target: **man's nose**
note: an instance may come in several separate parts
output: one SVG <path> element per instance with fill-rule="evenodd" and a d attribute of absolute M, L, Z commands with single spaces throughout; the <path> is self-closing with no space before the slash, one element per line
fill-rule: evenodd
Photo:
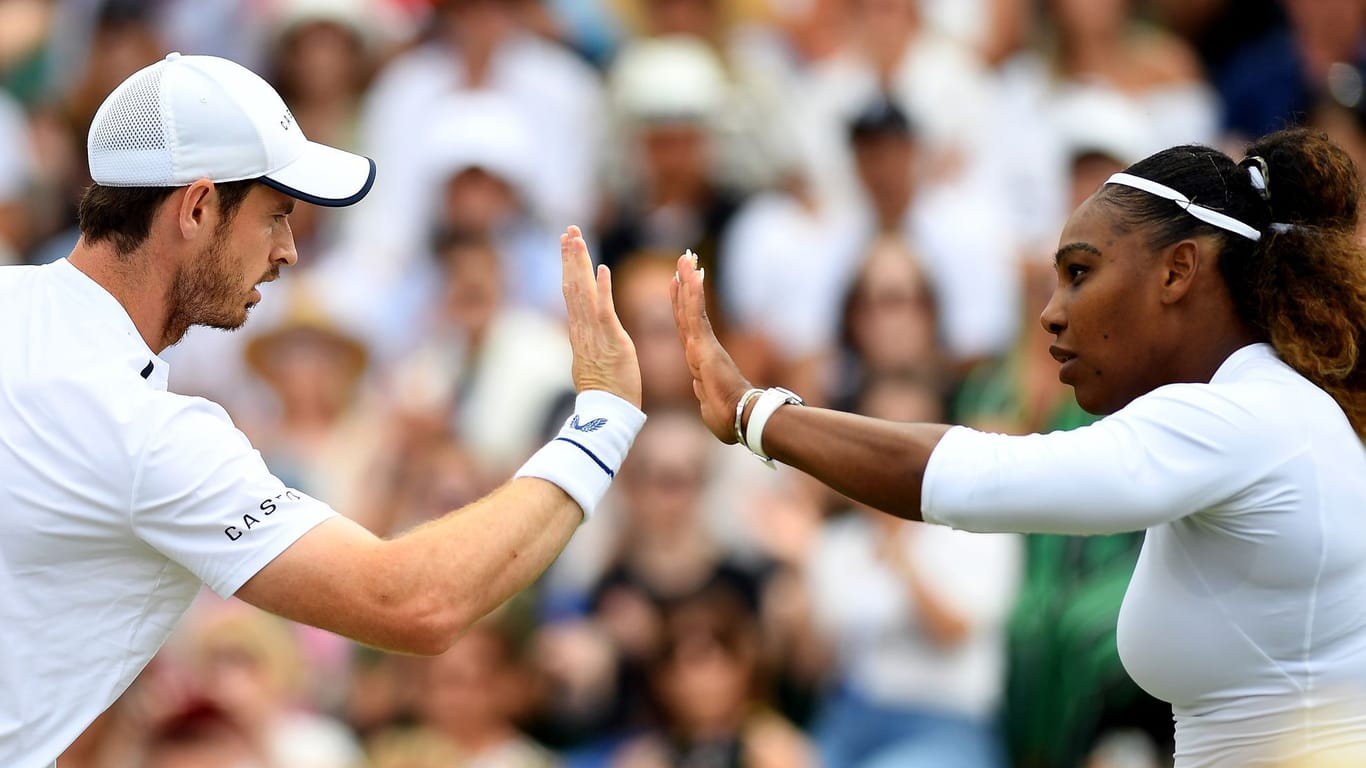
<path fill-rule="evenodd" d="M 287 227 L 271 254 L 271 262 L 275 264 L 282 263 L 287 266 L 292 266 L 296 264 L 298 257 L 296 246 L 292 233 Z"/>

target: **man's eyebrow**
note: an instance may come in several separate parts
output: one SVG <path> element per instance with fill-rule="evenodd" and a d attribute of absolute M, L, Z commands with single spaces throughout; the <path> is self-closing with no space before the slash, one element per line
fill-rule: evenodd
<path fill-rule="evenodd" d="M 1096 256 L 1100 256 L 1101 252 L 1097 247 L 1085 242 L 1073 242 L 1059 248 L 1055 255 L 1055 266 L 1061 263 L 1066 256 L 1073 252 L 1078 251 L 1084 252 Z"/>

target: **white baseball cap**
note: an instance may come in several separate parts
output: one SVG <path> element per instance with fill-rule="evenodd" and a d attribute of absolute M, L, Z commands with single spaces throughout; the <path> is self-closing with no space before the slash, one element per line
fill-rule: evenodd
<path fill-rule="evenodd" d="M 434 184 L 443 185 L 457 173 L 472 168 L 480 168 L 508 182 L 525 194 L 531 193 L 534 183 L 537 146 L 528 125 L 528 118 L 507 97 L 488 91 L 468 91 L 448 94 L 432 105 L 425 140 L 427 166 Z"/>
<path fill-rule="evenodd" d="M 730 86 L 720 60 L 708 44 L 688 36 L 674 35 L 656 37 L 631 43 L 618 54 L 609 73 L 609 87 L 617 106 L 627 118 L 646 121 L 706 121 L 718 117 L 725 108 Z"/>
<path fill-rule="evenodd" d="M 174 54 L 133 74 L 112 92 L 97 111 L 90 129 L 87 149 L 92 180 L 99 184 L 114 187 L 151 187 L 184 186 L 204 178 L 217 182 L 257 179 L 282 193 L 312 204 L 334 207 L 352 205 L 368 194 L 375 177 L 375 163 L 368 158 L 307 140 L 278 93 L 265 80 L 239 64 L 219 57 Z"/>
<path fill-rule="evenodd" d="M 1080 85 L 1061 89 L 1054 98 L 1052 118 L 1062 140 L 1064 151 L 1073 159 L 1085 154 L 1099 154 L 1110 158 L 1124 166 L 1128 166 L 1163 148 L 1153 135 L 1150 116 L 1129 96 L 1106 86 Z"/>

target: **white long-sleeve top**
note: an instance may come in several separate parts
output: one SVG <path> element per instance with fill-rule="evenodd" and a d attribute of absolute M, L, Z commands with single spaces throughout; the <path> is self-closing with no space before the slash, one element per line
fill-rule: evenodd
<path fill-rule="evenodd" d="M 987 719 L 997 710 L 1003 690 L 1006 660 L 1004 627 L 1018 590 L 1022 574 L 1023 547 L 1020 536 L 971 534 L 934 525 L 900 530 L 896 541 L 930 592 L 968 625 L 962 641 L 947 645 L 936 641 L 928 630 L 923 609 L 909 587 L 906 576 L 890 566 L 878 552 L 886 533 L 859 513 L 851 513 L 825 524 L 810 555 L 806 576 L 815 625 L 835 644 L 840 682 L 880 705 Z"/>
<path fill-rule="evenodd" d="M 1139 685 L 1174 706 L 1177 767 L 1269 765 L 1319 749 L 1366 749 L 1366 449 L 1335 400 L 1278 359 L 1269 345 L 1255 344 L 1231 354 L 1208 383 L 1161 386 L 1092 426 L 1072 431 L 1012 438 L 954 427 L 933 451 L 924 479 L 922 509 L 926 520 L 968 530 L 1094 534 L 1149 529 L 1119 617 L 1118 646 L 1125 667 Z"/>

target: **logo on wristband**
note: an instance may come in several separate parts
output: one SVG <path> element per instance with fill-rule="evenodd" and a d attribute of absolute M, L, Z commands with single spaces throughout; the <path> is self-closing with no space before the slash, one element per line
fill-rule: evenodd
<path fill-rule="evenodd" d="M 607 418 L 596 418 L 584 423 L 580 423 L 577 413 L 572 418 L 570 425 L 573 430 L 584 432 L 592 432 L 600 429 L 607 424 Z"/>

